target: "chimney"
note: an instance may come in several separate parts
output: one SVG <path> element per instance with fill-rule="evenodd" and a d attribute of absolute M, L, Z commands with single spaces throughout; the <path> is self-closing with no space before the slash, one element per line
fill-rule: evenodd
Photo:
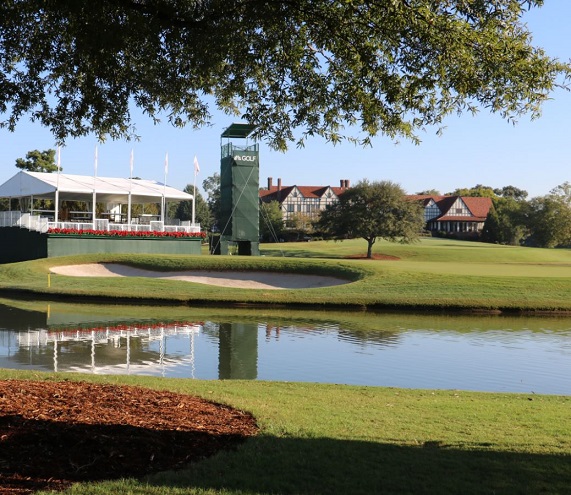
<path fill-rule="evenodd" d="M 273 179 L 272 177 L 268 177 L 267 182 L 267 189 L 270 190 L 271 190 L 273 183 Z"/>
<path fill-rule="evenodd" d="M 350 188 L 350 180 L 346 179 L 345 182 L 345 188 Z"/>
<path fill-rule="evenodd" d="M 280 204 L 281 202 L 281 194 L 282 182 L 281 178 L 278 178 L 277 181 L 277 200 Z"/>
<path fill-rule="evenodd" d="M 281 178 L 278 178 L 277 187 L 279 192 L 281 190 L 282 186 L 282 182 Z"/>
<path fill-rule="evenodd" d="M 345 187 L 345 180 L 341 179 L 340 182 L 340 187 L 343 188 Z"/>

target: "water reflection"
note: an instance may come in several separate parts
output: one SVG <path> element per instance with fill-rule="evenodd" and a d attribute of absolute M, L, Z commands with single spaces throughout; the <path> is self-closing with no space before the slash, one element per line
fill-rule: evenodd
<path fill-rule="evenodd" d="M 571 394 L 571 318 L 539 318 L 467 317 L 432 315 L 272 311 L 108 306 L 102 307 L 4 301 L 0 305 L 0 367 L 54 371 L 118 374 L 141 374 L 184 378 L 306 381 L 419 388 L 447 388 L 496 391 Z"/>

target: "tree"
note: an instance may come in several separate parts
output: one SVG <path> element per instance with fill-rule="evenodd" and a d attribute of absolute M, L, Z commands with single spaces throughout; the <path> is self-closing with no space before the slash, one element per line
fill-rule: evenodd
<path fill-rule="evenodd" d="M 535 198 L 530 201 L 530 222 L 532 231 L 531 240 L 537 246 L 549 248 L 568 245 L 571 243 L 571 183 L 567 182 L 555 188 L 546 196 Z"/>
<path fill-rule="evenodd" d="M 220 228 L 221 208 L 220 198 L 221 194 L 220 185 L 220 177 L 219 173 L 214 173 L 213 175 L 206 178 L 202 184 L 207 196 L 207 202 L 210 213 L 211 222 L 209 227 L 213 228 L 215 227 Z"/>
<path fill-rule="evenodd" d="M 55 150 L 51 149 L 43 151 L 36 150 L 30 151 L 26 154 L 26 159 L 18 158 L 16 161 L 16 167 L 32 172 L 57 172 L 58 167 L 55 161 Z"/>
<path fill-rule="evenodd" d="M 59 143 L 67 138 L 95 133 L 100 139 L 129 137 L 134 134 L 130 111 L 131 102 L 156 121 L 164 115 L 174 126 L 209 124 L 211 104 L 256 126 L 256 138 L 266 137 L 272 147 L 283 150 L 292 140 L 301 145 L 308 136 L 319 135 L 334 143 L 346 138 L 365 145 L 377 134 L 418 141 L 417 132 L 430 125 L 441 126 L 446 114 L 476 111 L 480 106 L 513 121 L 523 114 L 538 117 L 541 105 L 555 87 L 566 84 L 571 68 L 532 45 L 532 37 L 522 17 L 527 10 L 541 6 L 544 0 L 399 0 L 302 0 L 280 1 L 254 0 L 52 0 L 0 1 L 0 113 L 6 115 L 3 125 L 12 130 L 25 113 L 51 130 Z M 302 131 L 299 138 L 293 133 L 296 127 Z"/>
<path fill-rule="evenodd" d="M 445 194 L 448 195 L 454 196 L 477 197 L 485 197 L 496 198 L 496 191 L 491 187 L 478 184 L 471 188 L 458 188 L 452 192 Z"/>
<path fill-rule="evenodd" d="M 506 197 L 497 197 L 493 199 L 493 206 L 490 211 L 484 224 L 481 236 L 481 241 L 509 245 L 521 245 L 530 233 L 529 218 L 529 204 L 523 199 L 516 199 L 509 195 Z"/>
<path fill-rule="evenodd" d="M 426 190 L 415 193 L 417 195 L 424 195 L 437 196 L 441 196 L 441 192 L 435 189 L 428 189 L 430 190 Z"/>
<path fill-rule="evenodd" d="M 509 186 L 505 186 L 500 189 L 494 189 L 494 193 L 498 196 L 505 198 L 512 198 L 516 200 L 524 200 L 528 197 L 528 192 L 511 185 Z"/>
<path fill-rule="evenodd" d="M 367 258 L 372 258 L 372 248 L 377 239 L 383 238 L 390 241 L 398 241 L 408 243 L 416 240 L 424 225 L 424 220 L 421 206 L 418 202 L 407 200 L 403 189 L 397 184 L 387 181 L 371 182 L 363 180 L 343 193 L 339 198 L 338 202 L 328 206 L 322 213 L 317 225 L 320 230 L 339 240 L 361 237 L 368 242 Z"/>
<path fill-rule="evenodd" d="M 267 242 L 277 242 L 281 238 L 284 228 L 283 214 L 280 205 L 278 201 L 272 201 L 268 203 L 260 202 L 259 219 L 259 227 L 260 237 Z"/>
<path fill-rule="evenodd" d="M 212 222 L 209 208 L 207 203 L 198 190 L 194 194 L 194 185 L 189 184 L 184 188 L 184 192 L 194 195 L 195 205 L 195 222 L 200 224 L 201 229 L 208 232 L 210 230 Z M 178 205 L 175 212 L 175 217 L 181 220 L 186 221 L 192 220 L 192 201 L 181 201 Z"/>

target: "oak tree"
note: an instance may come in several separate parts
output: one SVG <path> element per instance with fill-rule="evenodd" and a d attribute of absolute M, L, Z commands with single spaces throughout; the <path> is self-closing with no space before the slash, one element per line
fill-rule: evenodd
<path fill-rule="evenodd" d="M 334 143 L 345 138 L 366 145 L 375 134 L 418 141 L 418 131 L 432 125 L 441 126 L 444 116 L 456 112 L 474 112 L 483 107 L 510 120 L 525 114 L 538 117 L 541 106 L 556 86 L 566 84 L 571 66 L 548 56 L 542 49 L 534 46 L 523 16 L 528 9 L 542 6 L 541 0 L 76 0 L 7 0 L 0 2 L 0 124 L 12 130 L 24 115 L 50 128 L 59 144 L 69 137 L 95 133 L 100 139 L 132 137 L 136 134 L 131 113 L 134 104 L 154 120 L 165 118 L 176 126 L 209 124 L 213 106 L 257 126 L 256 135 L 278 150 L 295 141 L 301 146 L 308 136 L 319 135 Z"/>
<path fill-rule="evenodd" d="M 370 182 L 365 179 L 341 194 L 338 202 L 327 206 L 321 214 L 317 227 L 320 231 L 338 240 L 354 238 L 364 238 L 367 242 L 367 258 L 372 258 L 372 249 L 377 239 L 409 243 L 417 239 L 425 224 L 422 207 L 418 202 L 407 199 L 405 192 L 399 185 L 389 181 Z"/>

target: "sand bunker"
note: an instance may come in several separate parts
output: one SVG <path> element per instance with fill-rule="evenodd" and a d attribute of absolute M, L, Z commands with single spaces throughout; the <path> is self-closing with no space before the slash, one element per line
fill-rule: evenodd
<path fill-rule="evenodd" d="M 279 289 L 294 289 L 327 287 L 350 283 L 346 280 L 332 277 L 313 275 L 275 273 L 274 272 L 204 271 L 159 272 L 141 269 L 114 263 L 103 263 L 99 264 L 86 264 L 52 267 L 50 271 L 56 274 L 81 277 L 147 277 L 171 280 L 179 280 L 223 287 L 278 290 Z"/>

